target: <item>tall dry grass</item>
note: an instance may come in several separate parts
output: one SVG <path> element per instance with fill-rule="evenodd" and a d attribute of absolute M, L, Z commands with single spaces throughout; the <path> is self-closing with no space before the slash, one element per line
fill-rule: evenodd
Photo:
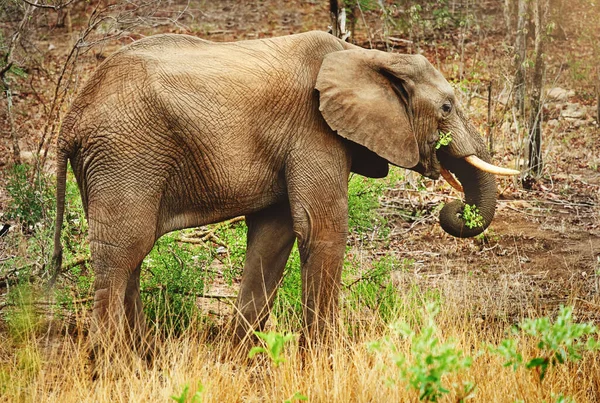
<path fill-rule="evenodd" d="M 392 334 L 378 314 L 348 308 L 343 304 L 338 333 L 330 347 L 303 353 L 299 351 L 297 342 L 290 343 L 284 353 L 285 362 L 277 367 L 263 355 L 248 361 L 233 357 L 229 335 L 223 332 L 215 337 L 198 323 L 194 324 L 183 335 L 157 338 L 154 364 L 150 365 L 138 357 L 125 355 L 114 358 L 107 375 L 94 380 L 91 376 L 85 336 L 73 336 L 53 326 L 35 324 L 35 330 L 20 338 L 10 331 L 0 331 L 0 400 L 10 402 L 116 402 L 173 401 L 171 395 L 180 395 L 185 386 L 189 386 L 188 401 L 198 390 L 203 402 L 284 402 L 299 392 L 311 402 L 416 402 L 420 394 L 398 378 L 398 368 L 386 360 L 385 353 L 376 354 L 368 348 L 368 343 L 388 336 L 401 353 L 410 354 L 410 347 L 406 340 Z M 476 385 L 469 401 L 482 402 L 555 402 L 562 396 L 568 396 L 579 402 L 596 402 L 600 397 L 600 361 L 597 353 L 585 353 L 582 360 L 551 368 L 543 382 L 535 371 L 522 368 L 515 370 L 504 366 L 504 360 L 485 347 L 507 337 L 511 323 L 501 315 L 488 317 L 468 295 L 486 287 L 474 281 L 449 282 L 437 285 L 435 291 L 414 283 L 409 286 L 399 284 L 398 289 L 404 302 L 397 314 L 418 329 L 424 303 L 433 298 L 440 301 L 440 311 L 436 318 L 440 341 L 455 340 L 457 348 L 473 358 L 472 367 L 444 377 L 444 383 L 451 391 L 439 401 L 459 401 L 461 388 L 454 387 L 468 380 Z M 487 302 L 499 311 L 510 305 L 511 290 L 499 283 L 492 299 Z M 525 356 L 535 356 L 537 350 L 533 340 L 524 339 L 519 351 Z M 286 323 L 277 323 L 278 330 L 286 330 Z"/>

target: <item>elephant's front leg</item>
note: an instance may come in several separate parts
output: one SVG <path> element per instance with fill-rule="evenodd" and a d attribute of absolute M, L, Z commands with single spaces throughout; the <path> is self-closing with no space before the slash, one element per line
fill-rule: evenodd
<path fill-rule="evenodd" d="M 294 224 L 294 231 L 297 237 L 301 261 L 303 296 L 303 309 L 305 324 L 305 334 L 308 339 L 325 339 L 334 329 L 335 319 L 337 315 L 339 290 L 348 229 L 348 215 L 347 184 L 350 166 L 348 159 L 334 157 L 330 161 L 317 159 L 310 160 L 311 166 L 298 165 L 289 171 L 288 181 L 290 202 Z"/>
<path fill-rule="evenodd" d="M 299 247 L 302 268 L 303 304 L 303 311 L 305 323 L 305 333 L 308 338 L 326 339 L 328 335 L 333 332 L 338 309 L 338 302 L 347 233 L 347 226 L 340 222 L 336 225 L 322 225 L 315 222 L 332 219 L 329 214 L 321 215 L 312 213 L 308 209 L 305 214 L 309 221 L 300 225 L 299 234 Z M 340 202 L 337 206 L 340 215 L 345 215 L 346 209 Z"/>
<path fill-rule="evenodd" d="M 283 272 L 294 242 L 295 238 L 292 228 L 292 223 L 289 205 L 285 203 L 270 207 L 254 214 L 246 216 L 246 222 L 248 227 L 246 259 L 237 301 L 237 310 L 235 336 L 238 343 L 252 335 L 252 330 L 262 330 L 273 302 L 277 287 L 281 280 Z"/>

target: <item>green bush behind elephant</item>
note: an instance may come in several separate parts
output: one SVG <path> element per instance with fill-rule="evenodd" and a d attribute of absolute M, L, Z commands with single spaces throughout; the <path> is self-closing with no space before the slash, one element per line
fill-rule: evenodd
<path fill-rule="evenodd" d="M 464 189 L 467 203 L 477 206 L 484 222 L 479 228 L 467 228 L 460 216 L 464 204 L 458 201 L 446 205 L 440 216 L 441 227 L 454 236 L 473 236 L 483 231 L 493 219 L 496 199 L 495 176 L 471 165 L 465 158 L 474 156 L 480 167 L 489 158 L 481 138 L 462 113 L 449 84 L 424 57 L 361 49 L 320 31 L 277 38 L 233 43 L 214 43 L 184 35 L 157 35 L 140 40 L 118 51 L 102 63 L 79 94 L 64 121 L 58 143 L 58 205 L 54 259 L 59 268 L 61 261 L 60 233 L 63 219 L 66 165 L 69 160 L 77 180 L 89 225 L 89 239 L 95 278 L 95 300 L 91 333 L 93 338 L 116 333 L 124 326 L 143 337 L 145 322 L 140 297 L 139 283 L 141 262 L 159 237 L 173 230 L 199 226 L 245 214 L 248 227 L 247 254 L 237 303 L 236 340 L 241 340 L 264 324 L 293 244 L 297 240 L 301 258 L 303 309 L 307 336 L 325 336 L 336 312 L 343 257 L 348 229 L 348 178 L 351 171 L 376 178 L 387 175 L 389 163 L 414 170 L 433 179 L 446 169 L 456 174 Z M 452 140 L 447 146 L 439 147 L 439 132 L 451 133 Z"/>

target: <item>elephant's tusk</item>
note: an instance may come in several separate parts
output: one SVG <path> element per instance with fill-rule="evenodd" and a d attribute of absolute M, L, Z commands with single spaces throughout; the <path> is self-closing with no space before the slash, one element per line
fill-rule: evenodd
<path fill-rule="evenodd" d="M 488 163 L 482 160 L 474 155 L 472 155 L 465 157 L 466 161 L 475 167 L 481 170 L 492 174 L 504 176 L 519 175 L 520 173 L 519 171 L 511 169 L 496 166 Z"/>
<path fill-rule="evenodd" d="M 442 167 L 440 172 L 442 176 L 452 187 L 460 192 L 464 192 L 463 187 L 449 171 Z"/>

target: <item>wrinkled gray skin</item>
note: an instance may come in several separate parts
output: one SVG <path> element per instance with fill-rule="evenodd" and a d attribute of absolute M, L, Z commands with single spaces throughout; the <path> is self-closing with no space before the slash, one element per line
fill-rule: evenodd
<path fill-rule="evenodd" d="M 460 201 L 447 205 L 440 217 L 442 227 L 453 236 L 472 236 L 481 232 L 493 219 L 496 196 L 495 176 L 477 170 L 460 159 L 471 154 L 489 160 L 481 138 L 464 116 L 447 81 L 424 57 L 360 49 L 319 31 L 279 38 L 231 43 L 212 43 L 186 35 L 159 35 L 143 39 L 120 50 L 99 66 L 72 106 L 58 141 L 58 206 L 54 260 L 61 265 L 60 230 L 63 218 L 66 163 L 71 161 L 89 224 L 89 237 L 93 266 L 96 275 L 92 335 L 110 334 L 127 322 L 136 333 L 144 334 L 144 319 L 139 292 L 140 264 L 160 236 L 173 230 L 210 224 L 245 214 L 248 227 L 247 254 L 237 304 L 236 336 L 239 341 L 264 324 L 293 244 L 297 239 L 301 257 L 305 331 L 309 337 L 325 335 L 336 311 L 343 258 L 348 230 L 347 183 L 351 171 L 376 178 L 387 175 L 389 163 L 414 170 L 430 178 L 438 178 L 441 164 L 456 175 L 465 188 L 467 202 L 478 205 L 486 225 L 470 231 L 457 216 L 463 205 Z M 452 133 L 452 143 L 436 151 L 439 130 Z"/>

